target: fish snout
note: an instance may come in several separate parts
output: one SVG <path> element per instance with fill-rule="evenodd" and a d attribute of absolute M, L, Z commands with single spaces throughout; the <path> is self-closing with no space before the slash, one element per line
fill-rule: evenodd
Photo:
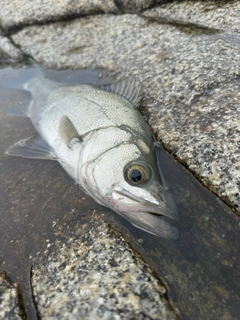
<path fill-rule="evenodd" d="M 118 213 L 136 227 L 154 235 L 168 239 L 177 239 L 179 235 L 178 230 L 168 222 L 168 218 L 175 219 L 175 214 L 168 210 L 167 209 L 165 204 L 160 205 L 146 201 L 141 198 L 137 198 L 135 195 L 129 194 L 129 192 L 125 190 L 120 191 L 118 190 L 113 193 L 114 198 L 112 201 L 112 209 Z"/>
<path fill-rule="evenodd" d="M 175 202 L 171 202 L 172 198 L 169 194 L 170 190 L 165 190 L 161 192 L 155 189 L 154 192 L 151 192 L 151 197 L 147 197 L 147 199 L 143 197 L 138 196 L 124 189 L 118 188 L 114 190 L 113 195 L 115 210 L 118 210 L 122 212 L 140 212 L 149 214 L 153 215 L 166 217 L 170 219 L 175 219 L 173 220 L 179 219 L 178 211 Z"/>

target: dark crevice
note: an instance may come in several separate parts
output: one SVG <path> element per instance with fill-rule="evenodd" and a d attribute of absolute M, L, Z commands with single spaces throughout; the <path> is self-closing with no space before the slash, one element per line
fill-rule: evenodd
<path fill-rule="evenodd" d="M 19 302 L 20 316 L 23 320 L 26 320 L 27 318 L 27 317 L 26 313 L 23 299 L 19 286 L 19 284 L 17 284 L 17 289 L 16 287 L 17 293 L 17 297 Z"/>
<path fill-rule="evenodd" d="M 10 37 L 12 36 L 7 36 L 5 35 L 14 47 L 20 50 L 21 52 L 21 57 L 20 55 L 19 59 L 15 59 L 15 60 L 11 58 L 11 60 L 14 64 L 14 62 L 19 62 L 24 65 L 32 65 L 33 63 L 37 63 L 37 61 L 35 61 L 34 57 L 29 54 L 26 54 L 22 49 L 21 45 L 16 44 L 12 38 Z"/>
<path fill-rule="evenodd" d="M 177 28 L 182 32 L 187 33 L 206 34 L 206 35 L 222 33 L 224 32 L 223 30 L 209 27 L 200 24 L 189 22 L 182 20 L 177 20 L 164 17 L 152 17 L 146 16 L 142 13 L 138 12 L 132 12 L 129 10 L 125 10 L 117 14 L 112 13 L 104 15 L 121 15 L 128 14 L 137 15 L 145 20 L 149 23 L 157 23 L 163 25 L 168 25 L 173 26 Z M 7 37 L 13 35 L 18 32 L 27 27 L 34 26 L 40 26 L 47 25 L 55 23 L 63 22 L 71 22 L 78 19 L 83 18 L 88 18 L 97 16 L 93 14 L 89 13 L 90 14 L 82 15 L 74 14 L 63 16 L 58 19 L 51 19 L 40 21 L 36 21 L 32 23 L 31 22 L 27 23 L 20 23 L 17 25 L 10 26 L 7 30 L 1 32 Z M 96 15 L 98 15 L 104 14 L 104 12 L 100 12 Z M 145 10 L 141 11 L 144 12 Z"/>
<path fill-rule="evenodd" d="M 209 35 L 222 33 L 225 31 L 224 30 L 213 28 L 203 25 L 182 20 L 170 19 L 171 18 L 161 17 L 162 16 L 156 17 L 146 16 L 142 14 L 139 14 L 140 17 L 145 19 L 146 20 L 150 23 L 157 23 L 161 25 L 169 25 L 175 27 L 181 31 L 182 32 L 189 34 Z"/>
<path fill-rule="evenodd" d="M 113 13 L 106 13 L 102 10 L 95 14 L 93 13 L 95 12 L 91 12 L 84 14 L 73 13 L 57 17 L 50 17 L 45 19 L 47 20 L 29 22 L 29 23 L 20 23 L 12 25 L 4 29 L 1 25 L 0 27 L 2 31 L 3 35 L 8 36 L 14 35 L 15 34 L 23 29 L 27 27 L 36 26 L 40 26 L 47 25 L 55 23 L 64 22 L 66 23 L 83 18 L 91 18 L 100 15 L 111 15 L 116 16 L 126 14 L 126 13 L 135 15 L 139 14 L 139 12 L 135 12 L 127 11 L 123 13 L 119 12 L 117 13 L 111 12 Z"/>
<path fill-rule="evenodd" d="M 34 21 L 27 23 L 20 22 L 5 28 L 0 25 L 1 30 L 3 35 L 7 37 L 12 35 L 20 31 L 26 27 L 35 26 L 39 26 L 48 25 L 53 23 L 66 22 L 70 22 L 82 18 L 94 17 L 100 15 L 121 15 L 128 14 L 139 15 L 140 13 L 153 8 L 160 5 L 156 0 L 150 7 L 137 10 L 132 10 L 125 7 L 121 0 L 113 0 L 114 3 L 118 12 L 114 13 L 115 12 L 109 12 L 107 13 L 103 10 L 99 9 L 93 10 L 87 13 L 71 13 L 63 15 L 55 16 L 50 16 L 44 20 L 38 21 Z M 161 4 L 169 2 L 173 2 L 168 0 L 163 0 Z"/>
<path fill-rule="evenodd" d="M 139 8 L 139 10 L 133 9 L 126 7 L 122 0 L 112 0 L 118 12 L 106 12 L 102 9 L 98 8 L 89 10 L 89 12 L 77 13 L 72 12 L 57 16 L 50 16 L 44 20 L 38 21 L 34 21 L 27 23 L 20 22 L 5 28 L 0 25 L 0 29 L 5 36 L 8 36 L 16 33 L 22 30 L 23 28 L 31 26 L 39 26 L 46 25 L 58 22 L 63 22 L 72 21 L 84 17 L 90 17 L 100 15 L 115 15 L 130 14 L 134 14 L 138 15 L 152 23 L 155 22 L 161 24 L 166 24 L 174 26 L 180 29 L 184 32 L 189 33 L 189 29 L 191 29 L 198 33 L 207 34 L 214 34 L 223 32 L 223 30 L 218 29 L 209 27 L 195 23 L 163 17 L 152 17 L 143 15 L 145 11 L 158 7 L 164 4 L 176 2 L 177 3 L 185 1 L 163 0 L 160 2 L 154 0 L 152 4 L 144 8 Z M 222 0 L 213 0 L 213 2 L 217 8 L 220 8 L 230 1 Z M 201 0 L 198 1 L 201 2 Z"/>
<path fill-rule="evenodd" d="M 30 59 L 35 60 L 31 56 L 26 54 L 22 49 L 21 46 L 16 44 L 11 37 L 12 36 L 7 35 L 2 29 L 0 25 L 0 35 L 1 35 L 9 40 L 10 43 L 16 48 L 20 50 L 20 53 L 19 58 L 13 58 L 6 53 L 6 54 L 3 53 L 1 57 L 0 55 L 0 64 L 6 60 L 7 61 L 11 63 L 19 62 L 20 61 L 22 63 L 28 64 Z"/>
<path fill-rule="evenodd" d="M 38 320 L 41 320 L 41 316 L 37 306 L 37 304 L 34 293 L 33 292 L 32 280 L 33 272 L 33 265 L 31 265 L 30 272 L 30 285 L 32 296 L 32 301 L 35 308 L 36 313 L 37 317 Z"/>
<path fill-rule="evenodd" d="M 13 35 L 18 32 L 27 27 L 36 26 L 50 25 L 50 24 L 62 22 L 69 22 L 85 17 L 83 18 L 93 17 L 98 15 L 105 14 L 103 11 L 96 14 L 90 13 L 81 15 L 76 13 L 77 14 L 72 13 L 67 15 L 57 17 L 59 18 L 53 16 L 53 17 L 46 18 L 47 20 L 28 22 L 30 23 L 20 23 L 12 25 L 7 28 L 5 28 L 3 33 L 5 36 L 9 36 Z M 117 14 L 111 13 L 111 15 L 115 15 Z"/>
<path fill-rule="evenodd" d="M 119 11 L 119 12 L 123 14 L 125 13 L 132 14 L 136 14 L 140 12 L 145 12 L 143 11 L 149 10 L 155 7 L 165 3 L 173 2 L 175 0 L 162 0 L 160 4 L 158 1 L 154 0 L 151 5 L 149 5 L 145 7 L 141 8 L 138 10 L 136 10 L 135 5 L 133 9 L 129 8 L 130 7 L 126 8 L 126 7 L 122 0 L 113 0 L 114 3 L 116 7 Z"/>
<path fill-rule="evenodd" d="M 152 5 L 148 6 L 148 7 L 137 10 L 135 8 L 131 10 L 131 9 L 125 7 L 121 0 L 113 0 L 113 2 L 118 12 L 114 13 L 115 12 L 109 12 L 107 13 L 102 9 L 97 8 L 90 11 L 86 13 L 68 13 L 64 15 L 54 16 L 49 16 L 46 20 L 38 21 L 34 21 L 27 23 L 21 23 L 15 24 L 5 28 L 4 27 L 0 25 L 0 29 L 1 29 L 4 35 L 8 36 L 16 33 L 22 30 L 23 28 L 31 26 L 39 26 L 46 25 L 57 22 L 65 22 L 75 20 L 84 17 L 94 16 L 101 15 L 120 15 L 128 13 L 129 14 L 138 14 L 145 11 L 153 8 L 162 4 L 170 2 L 173 2 L 173 0 L 164 0 L 160 3 L 159 3 L 155 0 Z"/>
<path fill-rule="evenodd" d="M 17 298 L 18 305 L 16 307 L 20 308 L 19 309 L 19 316 L 20 316 L 22 320 L 26 320 L 27 318 L 24 304 L 22 296 L 19 285 L 19 283 L 13 283 L 9 276 L 8 277 L 5 271 L 3 271 L 4 277 L 5 281 L 13 288 L 15 287 L 17 294 L 16 298 Z"/>

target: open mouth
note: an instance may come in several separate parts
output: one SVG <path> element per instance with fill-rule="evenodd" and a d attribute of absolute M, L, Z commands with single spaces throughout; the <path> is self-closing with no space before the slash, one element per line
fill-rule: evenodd
<path fill-rule="evenodd" d="M 131 193 L 125 189 L 115 189 L 114 192 L 125 197 L 133 201 L 125 205 L 127 210 L 131 212 L 132 211 L 136 211 L 144 213 L 158 216 L 167 217 L 174 220 L 179 218 L 178 213 L 176 210 L 172 210 L 172 208 L 167 206 L 167 203 L 166 203 L 161 200 L 156 200 L 156 204 L 149 201 L 139 197 Z"/>
<path fill-rule="evenodd" d="M 131 193 L 125 189 L 119 188 L 114 189 L 113 196 L 115 193 L 115 197 L 114 203 L 113 210 L 119 213 L 123 217 L 136 227 L 156 236 L 162 237 L 166 239 L 177 239 L 179 235 L 178 230 L 167 221 L 170 219 L 178 219 L 178 215 L 168 209 L 165 203 L 161 201 L 154 203 L 139 197 Z"/>

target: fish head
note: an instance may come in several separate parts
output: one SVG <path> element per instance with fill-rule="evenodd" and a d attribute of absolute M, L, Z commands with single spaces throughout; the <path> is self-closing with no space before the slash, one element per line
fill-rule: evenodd
<path fill-rule="evenodd" d="M 178 219 L 178 212 L 171 191 L 166 183 L 161 169 L 157 160 L 158 154 L 155 149 L 153 142 L 151 147 L 148 152 L 144 152 L 135 144 L 130 144 L 122 145 L 107 152 L 98 161 L 90 170 L 94 180 L 98 185 L 95 190 L 101 198 L 99 202 L 111 208 L 122 216 L 135 226 L 143 230 L 158 236 L 170 239 L 176 239 L 178 236 L 178 230 L 170 224 L 169 220 L 174 219 Z"/>
<path fill-rule="evenodd" d="M 112 205 L 115 210 L 137 227 L 148 232 L 161 237 L 176 239 L 178 236 L 178 231 L 167 221 L 170 219 L 178 219 L 178 214 L 176 206 L 169 187 L 164 185 L 159 174 L 157 166 L 152 166 L 147 162 L 140 160 L 135 160 L 135 161 L 128 163 L 123 170 L 123 179 L 121 183 L 113 187 L 112 192 Z"/>

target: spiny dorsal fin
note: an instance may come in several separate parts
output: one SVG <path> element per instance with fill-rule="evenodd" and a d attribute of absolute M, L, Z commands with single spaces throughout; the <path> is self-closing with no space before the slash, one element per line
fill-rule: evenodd
<path fill-rule="evenodd" d="M 115 83 L 108 85 L 104 85 L 100 87 L 102 89 L 109 92 L 115 93 L 123 97 L 133 104 L 134 106 L 138 107 L 140 103 L 142 98 L 141 93 L 141 86 L 139 82 L 137 82 L 133 79 L 125 79 L 125 80 Z"/>
<path fill-rule="evenodd" d="M 63 115 L 60 120 L 59 124 L 58 129 L 59 134 L 62 140 L 67 146 L 71 148 L 73 143 L 74 143 L 77 141 L 81 141 L 78 133 L 71 120 L 65 115 Z"/>
<path fill-rule="evenodd" d="M 56 160 L 56 157 L 53 151 L 45 141 L 39 136 L 35 137 L 31 137 L 18 141 L 5 152 L 7 155 L 16 156 L 20 156 L 24 158 L 40 159 L 49 160 Z"/>

